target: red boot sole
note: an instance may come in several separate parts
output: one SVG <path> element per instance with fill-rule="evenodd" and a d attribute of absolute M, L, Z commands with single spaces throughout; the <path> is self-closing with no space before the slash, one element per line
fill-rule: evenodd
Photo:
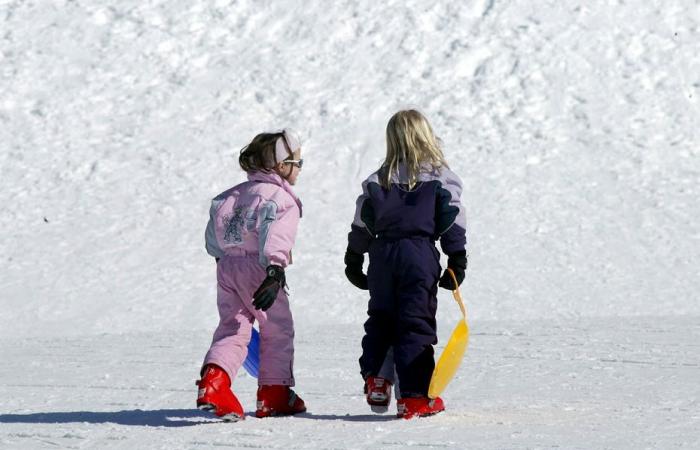
<path fill-rule="evenodd" d="M 407 420 L 415 418 L 429 417 L 444 412 L 444 408 L 443 410 L 427 413 L 419 413 L 400 415 L 397 414 L 397 418 L 402 418 Z"/>
<path fill-rule="evenodd" d="M 237 413 L 232 413 L 221 415 L 217 415 L 217 405 L 210 403 L 198 404 L 197 408 L 203 411 L 209 412 L 215 415 L 219 418 L 226 422 L 237 422 L 245 419 L 245 416 Z"/>
<path fill-rule="evenodd" d="M 291 412 L 278 412 L 273 410 L 267 411 L 260 410 L 256 410 L 255 415 L 258 418 L 272 417 L 289 416 L 298 414 L 306 412 L 306 408 L 303 410 Z"/>

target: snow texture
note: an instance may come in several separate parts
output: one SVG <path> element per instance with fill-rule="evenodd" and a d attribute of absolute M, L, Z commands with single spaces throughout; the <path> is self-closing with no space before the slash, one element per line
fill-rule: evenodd
<path fill-rule="evenodd" d="M 153 1 L 0 0 L 0 407 L 0 448 L 531 448 L 700 448 L 700 202 L 700 2 L 696 0 L 474 1 Z M 471 261 L 463 290 L 473 337 L 462 367 L 445 393 L 446 413 L 427 419 L 400 422 L 391 415 L 372 415 L 363 400 L 357 361 L 367 298 L 344 279 L 342 259 L 361 181 L 383 161 L 385 123 L 396 110 L 409 107 L 422 109 L 441 138 L 450 167 L 463 178 Z M 298 417 L 221 423 L 194 409 L 196 375 L 217 321 L 213 262 L 202 247 L 210 198 L 245 178 L 237 165 L 237 152 L 259 131 L 292 127 L 303 135 L 304 167 L 296 190 L 305 205 L 289 280 L 297 329 L 295 375 L 309 412 Z M 459 313 L 448 292 L 441 292 L 438 318 L 441 349 Z M 233 385 L 248 412 L 254 411 L 255 381 L 242 371 Z"/>

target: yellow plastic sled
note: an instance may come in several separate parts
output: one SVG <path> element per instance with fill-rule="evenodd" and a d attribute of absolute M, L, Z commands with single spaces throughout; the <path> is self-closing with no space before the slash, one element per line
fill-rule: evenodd
<path fill-rule="evenodd" d="M 463 358 L 468 343 L 469 335 L 469 331 L 467 323 L 466 312 L 458 286 L 454 291 L 453 295 L 460 308 L 462 313 L 462 317 L 455 328 L 436 365 L 430 383 L 428 394 L 429 398 L 433 399 L 439 396 L 452 379 L 458 368 Z M 448 270 L 456 286 L 458 285 L 454 273 L 449 268 Z"/>

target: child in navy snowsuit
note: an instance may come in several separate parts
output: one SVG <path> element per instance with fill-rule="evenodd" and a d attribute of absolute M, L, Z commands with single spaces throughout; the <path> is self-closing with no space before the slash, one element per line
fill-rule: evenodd
<path fill-rule="evenodd" d="M 466 248 L 466 217 L 460 201 L 462 182 L 448 167 L 432 129 L 423 115 L 415 110 L 397 112 L 390 120 L 386 128 L 387 154 L 381 168 L 367 178 L 362 185 L 363 192 L 358 198 L 345 258 L 347 278 L 357 287 L 369 290 L 370 296 L 360 366 L 369 405 L 387 407 L 390 398 L 391 382 L 380 371 L 391 348 L 399 381 L 400 397 L 397 402 L 398 416 L 407 418 L 433 414 L 444 410 L 442 399 L 428 399 L 428 389 L 435 364 L 433 346 L 437 341 L 436 330 L 437 286 L 452 290 L 457 287 L 445 269 L 441 277 L 440 256 L 435 244 L 438 239 L 442 250 L 448 256 L 448 266 L 455 273 L 458 284 L 463 282 L 467 265 Z M 367 275 L 362 272 L 365 252 L 370 253 Z"/>

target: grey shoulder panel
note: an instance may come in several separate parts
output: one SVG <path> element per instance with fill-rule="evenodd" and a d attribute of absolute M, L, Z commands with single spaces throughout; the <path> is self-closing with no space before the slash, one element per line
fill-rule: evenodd
<path fill-rule="evenodd" d="M 209 255 L 210 255 L 216 258 L 220 258 L 224 256 L 224 252 L 219 245 L 216 235 L 215 226 L 215 220 L 217 212 L 223 200 L 218 195 L 211 203 L 209 215 L 210 217 L 205 232 L 205 247 Z"/>
<path fill-rule="evenodd" d="M 268 259 L 265 255 L 265 246 L 267 242 L 271 225 L 277 217 L 278 205 L 274 201 L 269 200 L 259 206 L 258 211 L 258 216 L 260 221 L 259 238 L 259 262 L 263 267 L 267 267 L 269 263 Z"/>

